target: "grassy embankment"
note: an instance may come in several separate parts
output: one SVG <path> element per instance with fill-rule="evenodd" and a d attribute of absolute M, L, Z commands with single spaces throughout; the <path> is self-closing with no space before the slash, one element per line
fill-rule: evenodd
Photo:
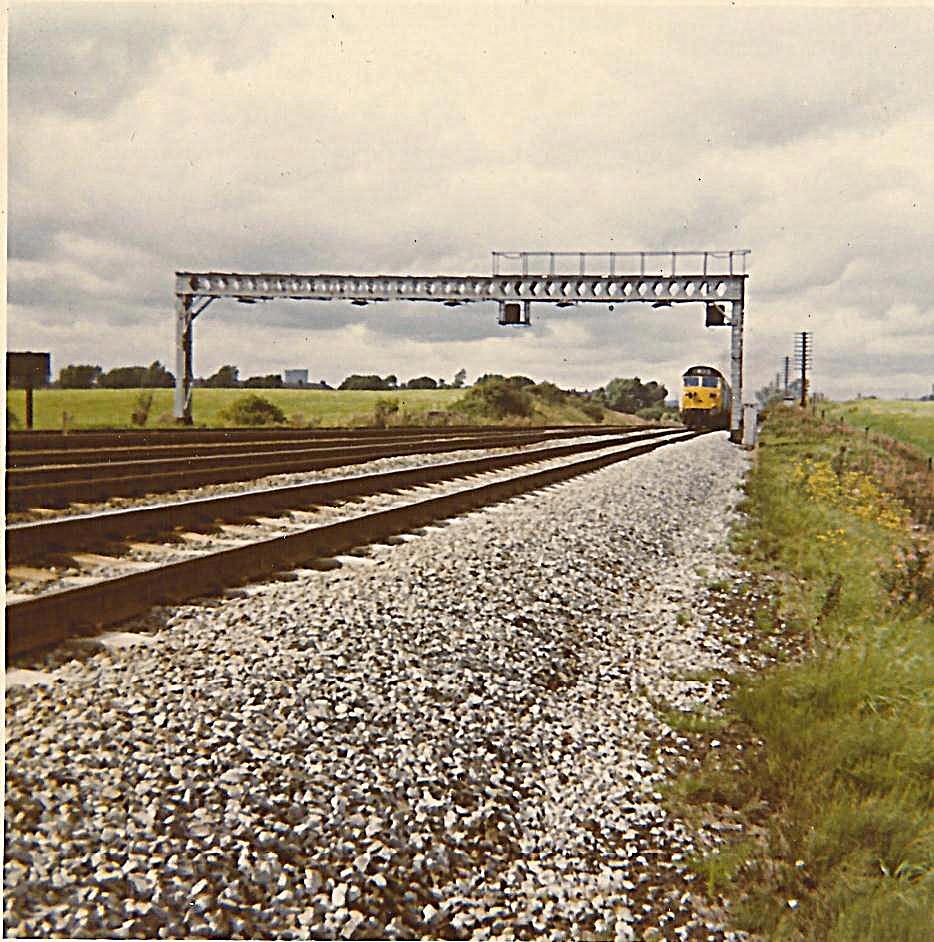
<path fill-rule="evenodd" d="M 711 897 L 731 898 L 734 924 L 767 938 L 887 942 L 931 939 L 934 908 L 934 830 L 931 813 L 934 764 L 931 694 L 934 682 L 934 565 L 931 558 L 934 517 L 934 482 L 919 454 L 913 459 L 862 434 L 846 433 L 812 415 L 779 407 L 764 424 L 757 460 L 746 485 L 746 519 L 734 534 L 735 547 L 751 572 L 775 577 L 779 595 L 776 613 L 750 613 L 761 627 L 760 643 L 770 647 L 769 633 L 795 632 L 799 654 L 756 676 L 737 677 L 719 736 L 748 744 L 743 754 L 711 749 L 700 771 L 679 781 L 674 794 L 696 815 L 729 807 L 745 818 L 749 838 L 692 863 Z"/>
<path fill-rule="evenodd" d="M 878 433 L 903 441 L 921 450 L 929 456 L 934 456 L 934 401 L 887 401 L 862 399 L 839 403 L 821 403 L 820 407 L 828 420 L 841 421 L 852 427 L 862 430 L 869 429 L 871 434 Z"/>
<path fill-rule="evenodd" d="M 464 394 L 466 390 L 335 391 L 287 389 L 234 390 L 228 389 L 195 389 L 193 396 L 193 417 L 196 425 L 209 427 L 228 425 L 220 414 L 232 401 L 249 393 L 255 393 L 279 407 L 293 426 L 365 426 L 372 423 L 376 404 L 382 398 L 397 402 L 400 410 L 389 418 L 389 424 L 428 424 L 430 412 L 447 412 Z M 67 411 L 69 428 L 132 428 L 131 418 L 140 390 L 37 390 L 34 397 L 35 427 L 40 430 L 62 429 L 62 413 Z M 589 424 L 594 422 L 570 401 L 552 404 L 537 401 L 531 418 L 497 419 L 496 424 L 544 425 Z M 155 389 L 146 428 L 169 427 L 175 424 L 172 415 L 173 389 Z M 8 390 L 8 409 L 22 428 L 24 420 L 24 392 Z M 603 421 L 609 423 L 640 424 L 640 419 L 607 410 Z M 459 422 L 473 424 L 495 421 L 464 415 Z"/>

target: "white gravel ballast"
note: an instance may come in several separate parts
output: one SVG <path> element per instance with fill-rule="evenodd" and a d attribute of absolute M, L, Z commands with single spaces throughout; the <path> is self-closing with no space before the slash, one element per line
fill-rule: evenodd
<path fill-rule="evenodd" d="M 671 938 L 731 938 L 669 877 L 694 850 L 688 829 L 664 812 L 659 787 L 685 743 L 656 716 L 657 701 L 683 707 L 717 700 L 714 686 L 697 675 L 744 664 L 743 644 L 697 602 L 710 580 L 732 575 L 724 545 L 748 457 L 719 433 L 694 439 L 462 518 L 329 571 L 300 570 L 295 581 L 266 583 L 212 605 L 165 609 L 164 627 L 144 645 L 105 650 L 52 671 L 51 682 L 7 690 L 5 924 L 7 935 L 25 937 L 406 939 L 632 939 L 650 923 Z"/>

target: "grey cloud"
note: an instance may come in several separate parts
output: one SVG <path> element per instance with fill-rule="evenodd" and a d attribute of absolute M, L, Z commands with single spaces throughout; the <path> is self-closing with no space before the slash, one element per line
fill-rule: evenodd
<path fill-rule="evenodd" d="M 220 73 L 241 69 L 274 52 L 278 42 L 295 20 L 289 7 L 266 7 L 249 4 L 151 4 L 108 2 L 17 4 L 11 10 L 9 32 L 9 58 L 11 125 L 26 115 L 47 111 L 98 122 L 145 89 L 160 64 L 173 58 L 208 57 Z M 267 25 L 260 43 L 254 31 L 258 19 Z"/>
<path fill-rule="evenodd" d="M 11 14 L 9 40 L 10 105 L 15 118 L 26 112 L 56 111 L 75 116 L 100 120 L 125 100 L 144 87 L 156 63 L 159 53 L 172 40 L 167 24 L 137 5 L 81 4 L 39 4 L 14 6 Z"/>
<path fill-rule="evenodd" d="M 30 215 L 27 205 L 15 201 L 10 204 L 8 258 L 31 260 L 46 258 L 54 248 L 55 241 L 60 230 L 60 224 L 51 218 Z"/>
<path fill-rule="evenodd" d="M 770 373 L 806 313 L 814 313 L 839 375 L 862 370 L 873 336 L 912 337 L 911 350 L 923 346 L 925 321 L 891 313 L 911 305 L 923 313 L 933 286 L 925 254 L 932 240 L 929 125 L 932 105 L 926 70 L 931 51 L 929 15 L 905 10 L 874 17 L 848 11 L 582 11 L 572 41 L 554 27 L 562 12 L 544 9 L 534 18 L 504 13 L 494 34 L 458 9 L 415 16 L 385 8 L 329 8 L 75 5 L 15 9 L 11 26 L 10 257 L 9 292 L 18 317 L 63 350 L 85 350 L 91 324 L 102 357 L 166 358 L 172 348 L 172 273 L 176 268 L 405 274 L 485 273 L 491 248 L 753 248 L 747 342 L 749 374 Z M 516 368 L 576 384 L 604 382 L 618 370 L 678 372 L 678 362 L 723 358 L 729 332 L 703 331 L 701 310 L 536 309 L 533 330 L 510 333 L 495 325 L 495 306 L 448 309 L 427 305 L 215 304 L 199 323 L 196 350 L 205 366 L 241 355 L 245 373 L 272 370 L 296 337 L 306 337 L 320 362 L 363 368 L 350 345 L 365 336 L 368 357 L 399 373 L 413 345 L 440 362 L 476 355 L 472 370 Z M 885 373 L 916 367 L 909 348 L 886 355 Z M 86 73 L 85 100 L 67 92 Z M 82 325 L 53 330 L 55 316 Z"/>

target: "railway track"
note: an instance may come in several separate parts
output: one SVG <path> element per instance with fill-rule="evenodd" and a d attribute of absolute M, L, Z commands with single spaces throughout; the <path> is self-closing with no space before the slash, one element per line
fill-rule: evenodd
<path fill-rule="evenodd" d="M 279 431 L 260 436 L 240 431 L 193 436 L 174 434 L 87 434 L 54 438 L 42 433 L 36 439 L 9 438 L 7 479 L 7 508 L 13 511 L 66 506 L 72 503 L 157 493 L 212 484 L 230 483 L 275 474 L 320 470 L 404 455 L 535 445 L 546 440 L 595 435 L 614 435 L 626 430 L 622 427 L 588 428 L 497 430 L 486 428 L 427 430 L 373 430 L 303 431 L 298 435 Z"/>
<path fill-rule="evenodd" d="M 392 540 L 415 528 L 507 499 L 696 436 L 694 432 L 653 429 L 624 433 L 608 438 L 382 473 L 149 507 L 85 515 L 7 528 L 8 580 L 18 566 L 52 559 L 90 563 L 98 572 L 78 577 L 81 584 L 15 599 L 6 606 L 7 657 L 55 644 L 73 635 L 90 632 L 141 614 L 153 606 L 202 596 L 314 560 L 330 557 L 376 542 Z M 202 537 L 200 546 L 135 544 L 130 541 L 161 533 L 180 541 L 179 530 Z M 375 500 L 375 507 L 348 516 L 348 504 L 339 505 L 324 523 L 322 508 L 339 501 Z M 137 548 L 137 557 L 97 556 L 87 550 L 102 549 L 112 553 L 115 542 Z M 411 489 L 429 487 L 437 489 L 427 498 Z M 480 483 L 463 479 L 481 474 Z"/>

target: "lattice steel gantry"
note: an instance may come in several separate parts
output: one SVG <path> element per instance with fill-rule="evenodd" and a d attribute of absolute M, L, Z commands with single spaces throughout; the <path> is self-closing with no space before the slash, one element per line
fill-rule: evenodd
<path fill-rule="evenodd" d="M 390 276 L 266 274 L 176 272 L 176 368 L 175 419 L 191 425 L 192 344 L 194 319 L 215 299 L 227 298 L 246 303 L 278 299 L 327 301 L 346 300 L 356 304 L 396 301 L 430 301 L 450 306 L 482 302 L 497 302 L 502 325 L 527 325 L 532 302 L 570 306 L 582 303 L 614 304 L 639 302 L 662 306 L 698 302 L 707 304 L 708 326 L 727 326 L 723 308 L 730 304 L 732 401 L 731 438 L 737 442 L 741 436 L 743 327 L 747 250 L 724 252 L 532 253 L 494 253 L 492 276 Z M 588 262 L 595 258 L 608 260 L 610 274 L 587 274 Z M 578 273 L 558 273 L 559 259 L 571 257 L 578 261 Z M 549 272 L 542 274 L 529 273 L 529 260 L 549 259 Z M 518 260 L 522 270 L 517 274 L 502 274 L 498 270 L 504 260 Z M 687 260 L 695 258 L 699 273 L 675 273 Z M 639 274 L 617 273 L 620 263 L 633 266 L 639 260 Z"/>

